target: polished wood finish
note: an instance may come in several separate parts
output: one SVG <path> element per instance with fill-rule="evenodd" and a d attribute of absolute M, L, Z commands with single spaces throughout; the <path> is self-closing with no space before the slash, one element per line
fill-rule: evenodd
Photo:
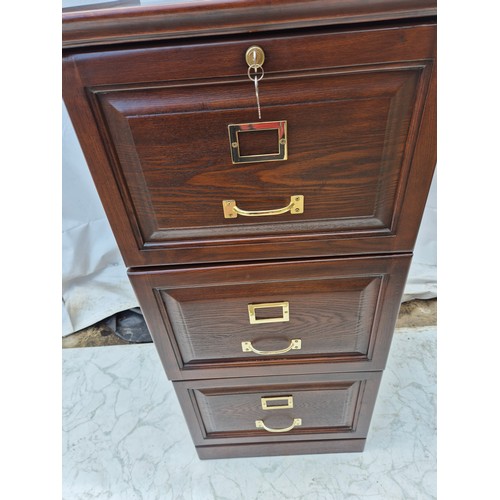
<path fill-rule="evenodd" d="M 254 434 L 260 439 L 277 438 L 276 434 L 266 430 L 256 429 L 256 423 L 260 418 L 270 429 L 278 430 L 287 428 L 296 416 L 302 419 L 301 425 L 289 431 L 289 435 L 301 435 L 316 432 L 328 432 L 349 433 L 353 432 L 355 404 L 363 385 L 357 381 L 346 383 L 328 383 L 311 386 L 299 385 L 284 385 L 279 388 L 273 388 L 267 381 L 265 386 L 259 387 L 251 385 L 229 389 L 216 388 L 193 390 L 193 395 L 202 417 L 206 438 L 233 436 L 239 439 L 241 435 Z M 269 410 L 265 413 L 260 406 L 261 398 L 282 396 L 293 397 L 293 409 Z"/>
<path fill-rule="evenodd" d="M 124 178 L 130 197 L 130 210 L 136 214 L 136 231 L 142 238 L 138 243 L 143 249 L 173 246 L 180 248 L 225 242 L 229 245 L 244 238 L 257 242 L 289 237 L 307 239 L 312 231 L 310 221 L 314 221 L 314 232 L 322 231 L 334 238 L 347 232 L 351 237 L 399 235 L 393 224 L 400 215 L 401 199 L 396 203 L 397 194 L 407 182 L 408 165 L 402 162 L 405 148 L 415 146 L 407 141 L 419 79 L 424 68 L 411 65 L 396 70 L 391 66 L 362 71 L 358 74 L 332 74 L 327 71 L 318 77 L 315 70 L 292 78 L 271 79 L 261 84 L 262 106 L 272 101 L 272 109 L 263 111 L 270 119 L 287 119 L 289 157 L 287 161 L 272 163 L 255 163 L 232 165 L 227 127 L 228 123 L 245 123 L 256 121 L 253 87 L 249 81 L 220 83 L 208 86 L 192 84 L 183 87 L 111 92 L 108 88 L 99 100 L 118 158 L 119 175 Z M 305 213 L 298 215 L 284 214 L 257 221 L 253 218 L 241 216 L 233 220 L 223 219 L 222 200 L 233 199 L 247 210 L 259 210 L 286 205 L 291 195 L 298 193 L 305 197 Z M 247 136 L 244 146 L 262 155 L 271 145 Z M 273 44 L 265 49 L 272 52 Z"/>
<path fill-rule="evenodd" d="M 63 17 L 63 91 L 66 104 L 167 376 L 172 380 L 200 458 L 216 458 L 362 451 L 388 353 L 403 289 L 436 160 L 436 28 L 434 0 L 327 1 L 256 0 L 196 1 L 66 12 Z M 258 122 L 254 88 L 248 77 L 244 53 L 254 43 L 266 51 L 265 78 L 259 83 L 263 121 L 287 120 L 288 160 L 232 164 L 227 125 Z M 258 211 L 286 206 L 291 196 L 304 195 L 304 213 L 225 219 L 221 201 L 234 199 L 243 210 Z M 251 325 L 248 304 L 288 302 L 290 320 Z M 276 133 L 242 133 L 241 154 L 276 153 Z M 244 341 L 263 351 L 284 349 L 293 338 L 302 340 L 301 349 L 267 356 L 241 350 Z M 261 397 L 293 397 L 294 408 L 262 410 Z M 256 419 L 273 428 L 288 428 L 295 418 L 302 418 L 302 425 L 279 434 L 255 428 Z M 258 311 L 259 318 L 279 318 L 284 309 L 270 307 Z"/>
<path fill-rule="evenodd" d="M 423 108 L 430 81 L 435 39 L 435 25 L 316 33 L 312 35 L 275 35 L 250 39 L 266 49 L 266 80 L 260 85 L 265 118 L 289 120 L 289 160 L 281 162 L 232 165 L 227 125 L 257 121 L 254 90 L 246 75 L 247 66 L 242 57 L 250 40 L 202 43 L 75 54 L 65 60 L 65 98 L 81 140 L 90 167 L 126 264 L 131 266 L 255 260 L 385 252 L 411 252 L 423 210 L 420 196 L 411 204 L 404 195 L 432 178 L 433 165 L 427 161 L 414 168 L 423 147 L 417 145 Z M 305 211 L 299 216 L 282 215 L 257 221 L 253 218 L 223 219 L 222 200 L 234 199 L 246 210 L 259 210 L 284 206 L 293 194 L 305 195 Z"/>
<path fill-rule="evenodd" d="M 282 374 L 380 370 L 384 368 L 410 261 L 410 255 L 316 260 L 202 267 L 129 270 L 129 276 L 137 295 L 141 300 L 141 306 L 168 376 L 173 380 L 238 376 L 255 376 L 263 373 Z M 288 322 L 250 325 L 247 304 L 289 301 L 290 317 Z M 258 350 L 276 350 L 286 347 L 294 337 L 302 339 L 302 350 L 292 350 L 282 356 L 263 356 L 242 352 L 241 341 L 251 341 Z"/>
<path fill-rule="evenodd" d="M 342 453 L 354 453 L 363 451 L 366 443 L 366 439 L 325 439 L 321 441 L 287 441 L 275 442 L 270 447 L 268 443 L 261 443 L 229 444 L 210 446 L 211 445 L 195 447 L 200 459 L 242 458 L 247 457 L 299 455 Z"/>
<path fill-rule="evenodd" d="M 309 450 L 314 449 L 316 442 L 341 441 L 347 440 L 352 441 L 351 445 L 362 444 L 358 441 L 366 438 L 382 372 L 360 372 L 348 374 L 344 373 L 336 374 L 298 375 L 282 377 L 266 377 L 209 379 L 173 383 L 191 431 L 192 437 L 199 454 L 203 455 L 202 448 L 218 446 L 220 451 L 218 458 L 234 455 L 238 449 L 244 455 L 246 446 L 267 444 L 275 447 L 282 443 L 294 443 L 307 442 Z M 262 410 L 261 397 L 293 396 L 293 408 Z M 302 425 L 283 433 L 274 433 L 256 428 L 255 420 L 263 420 L 269 428 L 287 428 L 295 418 L 302 418 Z M 226 456 L 225 447 L 233 448 Z"/>
<path fill-rule="evenodd" d="M 373 0 L 369 3 L 361 0 L 348 0 L 340 2 L 328 0 L 282 0 L 270 2 L 266 0 L 249 0 L 231 1 L 223 0 L 176 2 L 165 1 L 158 4 L 126 8 L 97 8 L 89 12 L 83 7 L 80 12 L 74 10 L 63 14 L 62 30 L 63 34 L 63 47 L 72 47 L 133 42 L 243 33 L 250 33 L 308 27 L 393 20 L 402 20 L 436 15 L 436 0 Z"/>

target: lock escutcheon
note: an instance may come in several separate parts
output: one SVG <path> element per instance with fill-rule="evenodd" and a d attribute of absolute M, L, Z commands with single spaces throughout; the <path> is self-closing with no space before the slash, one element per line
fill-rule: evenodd
<path fill-rule="evenodd" d="M 256 45 L 255 45 L 248 48 L 245 55 L 245 59 L 249 67 L 258 67 L 262 66 L 265 60 L 265 54 L 262 48 Z"/>

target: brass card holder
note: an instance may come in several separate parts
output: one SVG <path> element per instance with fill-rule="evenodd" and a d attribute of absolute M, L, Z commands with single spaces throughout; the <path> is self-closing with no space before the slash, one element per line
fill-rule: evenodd
<path fill-rule="evenodd" d="M 288 409 L 293 408 L 293 396 L 279 396 L 275 397 L 261 397 L 261 406 L 263 410 L 269 410 Z M 283 404 L 276 404 L 281 402 Z"/>
<path fill-rule="evenodd" d="M 256 162 L 262 162 L 286 160 L 288 156 L 287 143 L 287 123 L 285 119 L 284 121 L 257 122 L 253 123 L 237 124 L 228 125 L 230 147 L 232 162 L 234 164 Z M 240 151 L 240 133 L 245 133 L 263 131 L 276 130 L 277 144 L 276 153 L 252 154 L 243 155 Z"/>
<path fill-rule="evenodd" d="M 289 321 L 289 304 L 288 300 L 283 302 L 265 303 L 252 304 L 248 304 L 248 311 L 250 324 L 258 324 L 280 322 L 285 322 Z M 264 318 L 256 318 L 257 310 L 268 308 L 281 308 L 281 316 L 276 317 Z"/>

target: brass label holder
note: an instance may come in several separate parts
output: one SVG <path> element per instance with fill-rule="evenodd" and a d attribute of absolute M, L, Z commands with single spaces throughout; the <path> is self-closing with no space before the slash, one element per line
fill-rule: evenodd
<path fill-rule="evenodd" d="M 285 322 L 289 321 L 289 304 L 288 300 L 283 302 L 263 303 L 248 304 L 248 311 L 250 324 L 258 324 L 280 322 Z M 266 308 L 282 308 L 281 316 L 277 317 L 266 318 L 262 318 L 258 319 L 256 316 L 257 312 L 256 311 L 260 309 L 264 309 Z"/>
<path fill-rule="evenodd" d="M 276 397 L 261 397 L 261 405 L 263 410 L 269 410 L 288 409 L 293 408 L 293 396 L 280 396 Z M 281 402 L 283 404 L 274 404 Z"/>
<path fill-rule="evenodd" d="M 228 125 L 230 147 L 232 162 L 233 164 L 257 162 L 265 162 L 272 161 L 287 160 L 288 156 L 287 143 L 287 120 L 280 121 L 260 122 L 240 124 L 234 124 Z M 243 132 L 262 131 L 265 130 L 276 130 L 277 134 L 278 148 L 278 152 L 261 154 L 243 155 L 240 152 L 239 133 Z"/>

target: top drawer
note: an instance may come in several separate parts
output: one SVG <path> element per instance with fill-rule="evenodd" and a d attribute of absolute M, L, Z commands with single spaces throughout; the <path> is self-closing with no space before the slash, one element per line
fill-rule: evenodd
<path fill-rule="evenodd" d="M 435 30 L 433 25 L 426 25 L 246 38 L 207 43 L 178 44 L 78 53 L 65 57 L 65 100 L 127 266 L 179 263 L 251 260 L 412 250 L 434 166 L 433 106 L 426 105 L 433 68 Z M 254 85 L 247 77 L 246 50 L 253 43 L 262 47 L 266 54 L 264 78 L 259 83 L 262 120 L 258 119 Z M 236 151 L 248 161 L 234 163 Z M 290 206 L 283 214 L 273 210 Z M 296 211 L 298 199 L 304 204 Z"/>

